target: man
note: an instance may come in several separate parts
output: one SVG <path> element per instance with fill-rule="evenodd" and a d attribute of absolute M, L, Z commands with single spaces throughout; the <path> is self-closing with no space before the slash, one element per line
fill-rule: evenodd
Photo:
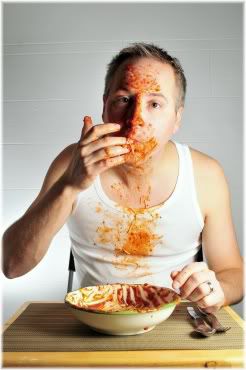
<path fill-rule="evenodd" d="M 65 148 L 51 164 L 39 195 L 24 215 L 4 233 L 4 274 L 10 278 L 21 276 L 36 266 L 45 254 L 55 233 L 67 222 L 77 271 L 82 286 L 113 282 L 148 283 L 172 287 L 179 290 L 182 297 L 195 302 L 207 312 L 214 312 L 224 305 L 239 302 L 242 298 L 242 262 L 237 244 L 232 221 L 228 187 L 221 167 L 216 160 L 200 152 L 171 141 L 171 137 L 177 132 L 180 126 L 186 89 L 186 80 L 179 62 L 157 46 L 139 43 L 122 50 L 109 64 L 105 82 L 103 124 L 93 125 L 91 117 L 85 117 L 81 136 L 78 142 Z M 195 262 L 201 242 L 207 262 Z"/>

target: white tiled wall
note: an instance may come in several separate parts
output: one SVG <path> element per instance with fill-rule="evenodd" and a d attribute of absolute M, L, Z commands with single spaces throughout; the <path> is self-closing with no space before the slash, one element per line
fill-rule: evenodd
<path fill-rule="evenodd" d="M 145 3 L 141 4 L 45 3 L 5 3 L 3 7 L 4 67 L 4 82 L 3 171 L 3 215 L 4 229 L 23 214 L 37 194 L 50 163 L 62 148 L 79 138 L 83 115 L 91 115 L 96 122 L 101 122 L 102 96 L 106 65 L 117 51 L 134 41 L 145 41 L 154 42 L 179 58 L 184 67 L 188 82 L 187 99 L 182 128 L 176 139 L 217 158 L 223 166 L 231 188 L 232 208 L 238 239 L 241 249 L 243 240 L 242 207 L 242 57 L 242 3 Z M 54 239 L 48 252 L 40 264 L 25 276 L 12 280 L 3 277 L 3 319 L 7 319 L 25 300 L 62 300 L 66 291 L 69 242 L 65 225 Z M 240 303 L 234 307 L 242 315 L 243 309 Z"/>

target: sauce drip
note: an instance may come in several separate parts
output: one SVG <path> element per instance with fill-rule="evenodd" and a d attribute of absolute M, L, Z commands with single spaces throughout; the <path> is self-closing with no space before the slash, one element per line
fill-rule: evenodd
<path fill-rule="evenodd" d="M 115 255 L 115 259 L 112 260 L 113 265 L 118 269 L 129 271 L 128 277 L 134 277 L 146 276 L 151 274 L 147 261 L 145 258 L 152 255 L 157 244 L 162 243 L 162 235 L 158 235 L 155 231 L 157 223 L 160 217 L 159 213 L 154 209 L 131 209 L 133 208 L 118 206 L 124 212 L 115 213 L 104 210 L 103 213 L 103 220 L 101 224 L 97 229 L 95 243 L 111 247 L 113 246 Z M 143 199 L 146 205 L 147 199 Z"/>
<path fill-rule="evenodd" d="M 154 227 L 159 217 L 158 213 L 149 214 L 150 218 L 149 219 L 138 217 L 142 214 L 141 210 L 125 209 L 126 213 L 133 213 L 133 219 L 130 224 L 127 233 L 127 237 L 125 243 L 120 248 L 116 248 L 116 254 L 124 254 L 136 256 L 147 256 L 151 255 L 155 245 L 159 241 L 160 237 L 154 233 Z"/>

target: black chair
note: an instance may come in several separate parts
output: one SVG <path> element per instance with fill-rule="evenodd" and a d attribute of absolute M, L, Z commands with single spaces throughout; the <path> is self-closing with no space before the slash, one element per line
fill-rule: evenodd
<path fill-rule="evenodd" d="M 201 262 L 205 259 L 203 259 L 203 254 L 202 245 L 200 245 L 200 248 L 196 256 L 196 262 Z"/>
<path fill-rule="evenodd" d="M 75 270 L 75 268 L 74 257 L 72 253 L 72 251 L 70 248 L 69 266 L 68 267 L 69 274 L 68 278 L 67 293 L 71 292 L 72 290 L 73 282 L 73 278 Z"/>

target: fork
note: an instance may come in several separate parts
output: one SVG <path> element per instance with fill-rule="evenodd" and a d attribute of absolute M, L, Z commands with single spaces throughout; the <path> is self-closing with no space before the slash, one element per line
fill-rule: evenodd
<path fill-rule="evenodd" d="M 198 311 L 202 314 L 204 318 L 210 326 L 216 330 L 216 332 L 221 333 L 225 332 L 231 329 L 232 328 L 228 326 L 224 326 L 220 323 L 215 315 L 211 313 L 208 313 L 204 311 L 198 306 L 197 307 Z"/>
<path fill-rule="evenodd" d="M 207 324 L 204 318 L 199 315 L 194 309 L 193 307 L 187 307 L 187 310 L 189 314 L 194 321 L 195 327 L 195 331 L 202 335 L 206 337 L 209 337 L 215 333 L 216 331 L 215 329 L 208 325 Z"/>

